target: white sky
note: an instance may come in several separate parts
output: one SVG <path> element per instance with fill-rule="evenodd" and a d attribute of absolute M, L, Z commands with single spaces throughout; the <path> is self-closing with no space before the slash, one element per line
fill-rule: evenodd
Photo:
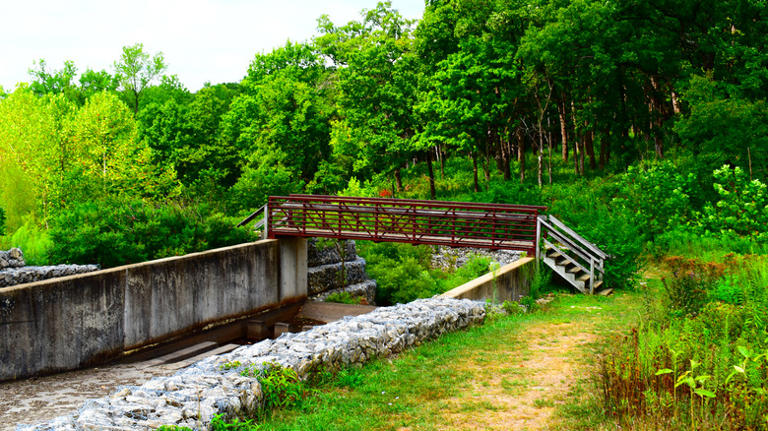
<path fill-rule="evenodd" d="M 244 76 L 254 55 L 284 45 L 287 40 L 304 41 L 316 34 L 316 19 L 326 13 L 336 25 L 360 18 L 360 10 L 374 8 L 378 0 L 276 0 L 130 0 L 0 0 L 0 85 L 10 92 L 18 82 L 29 82 L 28 71 L 37 59 L 45 59 L 49 69 L 61 69 L 65 60 L 73 60 L 80 73 L 88 69 L 113 71 L 112 65 L 119 56 L 123 46 L 141 42 L 149 53 L 163 52 L 169 68 L 167 74 L 176 74 L 189 90 L 196 91 L 205 83 L 237 82 Z M 407 18 L 419 19 L 424 11 L 424 0 L 392 0 L 392 6 Z"/>

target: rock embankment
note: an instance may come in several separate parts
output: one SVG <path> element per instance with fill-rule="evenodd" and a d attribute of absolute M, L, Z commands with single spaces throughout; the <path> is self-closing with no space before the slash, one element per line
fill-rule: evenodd
<path fill-rule="evenodd" d="M 494 250 L 471 248 L 455 248 L 439 246 L 436 251 L 432 256 L 432 267 L 444 270 L 451 271 L 463 266 L 474 256 L 482 256 L 489 257 L 492 261 L 497 263 L 502 266 L 515 262 L 524 256 L 525 252 L 510 250 Z"/>
<path fill-rule="evenodd" d="M 240 376 L 243 367 L 275 362 L 295 370 L 303 378 L 319 366 L 332 368 L 362 362 L 378 356 L 386 356 L 447 332 L 463 328 L 482 321 L 486 313 L 482 303 L 436 297 L 379 309 L 367 314 L 348 318 L 299 333 L 287 333 L 274 340 L 265 340 L 255 344 L 241 347 L 228 354 L 207 358 L 170 377 L 154 378 L 140 387 L 125 387 L 109 396 L 88 402 L 76 413 L 39 425 L 19 426 L 19 430 L 55 431 L 116 429 L 125 430 L 154 429 L 162 425 L 175 425 L 204 429 L 214 415 L 222 413 L 230 417 L 253 414 L 261 404 L 263 394 L 259 383 L 255 378 Z M 234 369 L 228 369 L 234 364 L 242 364 Z"/>
<path fill-rule="evenodd" d="M 8 268 L 15 268 L 22 267 L 26 265 L 21 249 L 17 248 L 12 248 L 6 251 L 0 250 L 0 271 Z"/>
<path fill-rule="evenodd" d="M 6 287 L 48 279 L 90 272 L 95 271 L 99 269 L 98 265 L 66 265 L 44 266 L 26 266 L 22 251 L 17 248 L 13 248 L 7 251 L 0 251 L 0 287 Z"/>
<path fill-rule="evenodd" d="M 365 299 L 365 303 L 373 305 L 375 300 L 376 288 L 376 281 L 369 278 L 365 270 L 367 261 L 357 255 L 355 242 L 351 240 L 342 241 L 310 239 L 308 245 L 308 295 L 314 300 L 323 300 L 333 293 L 347 292 L 353 296 Z"/>

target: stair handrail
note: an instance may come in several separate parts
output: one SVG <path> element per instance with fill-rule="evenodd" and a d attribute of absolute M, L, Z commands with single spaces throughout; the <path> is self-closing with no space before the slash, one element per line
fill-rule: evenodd
<path fill-rule="evenodd" d="M 245 225 L 249 223 L 253 220 L 257 218 L 261 214 L 263 214 L 263 219 L 254 226 L 254 230 L 258 230 L 258 229 L 263 227 L 262 238 L 265 239 L 268 237 L 268 204 L 264 204 L 259 208 L 237 224 L 236 227 L 240 227 Z"/>
<path fill-rule="evenodd" d="M 573 252 L 586 261 L 589 262 L 594 260 L 597 264 L 597 268 L 603 273 L 603 264 L 604 260 L 597 256 L 592 255 L 566 236 L 555 230 L 546 222 L 542 220 L 542 224 L 549 228 L 548 229 L 547 233 L 552 237 L 570 248 L 568 249 Z M 543 240 L 549 243 L 546 239 Z"/>
<path fill-rule="evenodd" d="M 547 215 L 547 220 L 573 237 L 580 243 L 584 246 L 588 248 L 604 260 L 609 259 L 609 255 L 601 250 L 596 246 L 568 227 L 562 222 L 553 215 Z"/>
<path fill-rule="evenodd" d="M 570 257 L 571 262 L 589 274 L 589 293 L 593 295 L 596 281 L 596 272 L 605 275 L 604 262 L 611 256 L 601 250 L 595 245 L 585 239 L 552 215 L 543 215 L 538 217 L 538 223 L 543 229 L 537 229 L 539 237 L 544 243 L 544 244 L 554 248 L 559 248 L 546 239 L 549 237 L 568 248 L 566 250 L 558 250 L 567 257 Z M 567 252 L 571 252 L 588 263 L 589 269 L 588 269 L 574 258 L 569 256 Z M 575 287 L 582 289 L 580 286 Z"/>

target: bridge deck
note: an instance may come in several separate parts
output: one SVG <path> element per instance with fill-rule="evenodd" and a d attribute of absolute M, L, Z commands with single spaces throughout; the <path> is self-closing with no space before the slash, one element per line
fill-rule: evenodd
<path fill-rule="evenodd" d="M 271 238 L 283 236 L 355 239 L 482 248 L 519 250 L 535 254 L 535 245 L 538 213 L 545 207 L 516 205 L 486 204 L 372 198 L 350 198 L 326 196 L 292 195 L 285 197 L 269 197 L 267 230 Z"/>

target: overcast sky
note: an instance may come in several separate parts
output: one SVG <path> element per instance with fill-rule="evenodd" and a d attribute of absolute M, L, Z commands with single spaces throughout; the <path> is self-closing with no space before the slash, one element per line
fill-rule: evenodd
<path fill-rule="evenodd" d="M 123 46 L 141 42 L 149 53 L 163 52 L 170 74 L 176 74 L 189 89 L 195 91 L 208 81 L 214 83 L 239 81 L 243 77 L 254 54 L 284 45 L 286 40 L 305 41 L 315 34 L 317 18 L 324 13 L 329 15 L 334 23 L 339 24 L 358 18 L 361 10 L 375 7 L 377 0 L 130 0 L 1 0 L 0 5 L 0 85 L 7 91 L 12 90 L 18 82 L 29 81 L 28 71 L 36 59 L 45 59 L 50 68 L 60 69 L 65 60 L 73 60 L 80 73 L 88 68 L 113 72 L 112 65 L 119 56 Z M 393 7 L 407 18 L 420 18 L 424 9 L 424 0 L 392 0 Z"/>

